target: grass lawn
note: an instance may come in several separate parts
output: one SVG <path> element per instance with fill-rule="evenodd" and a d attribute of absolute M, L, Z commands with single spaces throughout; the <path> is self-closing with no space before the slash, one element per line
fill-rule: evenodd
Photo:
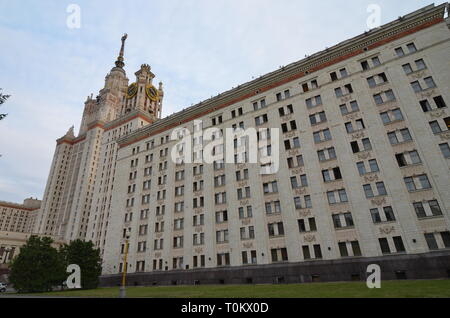
<path fill-rule="evenodd" d="M 405 280 L 403 281 L 382 281 L 381 285 L 381 289 L 367 289 L 365 282 L 314 283 L 285 285 L 215 285 L 181 286 L 131 287 L 127 287 L 127 297 L 174 298 L 292 298 L 321 298 L 332 297 L 345 298 L 360 297 L 364 298 L 375 297 L 389 298 L 392 297 L 399 297 L 403 298 L 408 297 L 443 297 L 450 298 L 450 280 Z M 93 290 L 78 290 L 35 294 L 33 295 L 40 296 L 89 297 L 118 297 L 119 293 L 119 287 L 114 288 L 101 288 Z"/>

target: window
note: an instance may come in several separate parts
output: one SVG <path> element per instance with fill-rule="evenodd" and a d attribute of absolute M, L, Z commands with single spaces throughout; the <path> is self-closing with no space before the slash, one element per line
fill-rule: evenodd
<path fill-rule="evenodd" d="M 411 66 L 408 62 L 408 64 L 406 64 L 402 66 L 403 68 L 403 69 L 407 75 L 412 73 L 413 71 Z"/>
<path fill-rule="evenodd" d="M 433 216 L 442 216 L 442 212 L 438 202 L 437 200 L 431 200 L 427 202 L 417 202 L 413 203 L 414 208 L 417 216 L 419 218 L 423 218 Z"/>
<path fill-rule="evenodd" d="M 439 145 L 441 151 L 445 159 L 446 158 L 450 158 L 450 148 L 448 143 L 444 143 Z"/>
<path fill-rule="evenodd" d="M 336 158 L 336 155 L 335 148 L 333 147 L 317 151 L 318 157 L 321 162 L 334 159 Z"/>
<path fill-rule="evenodd" d="M 327 197 L 329 205 L 330 204 L 334 204 L 348 202 L 347 194 L 346 193 L 345 189 L 341 189 L 341 190 L 327 192 Z"/>
<path fill-rule="evenodd" d="M 259 116 L 255 118 L 255 122 L 256 126 L 258 126 L 268 122 L 268 118 L 267 114 L 265 114 L 260 116 Z"/>
<path fill-rule="evenodd" d="M 368 82 L 370 88 L 373 88 L 377 86 L 385 83 L 388 82 L 387 78 L 385 74 L 386 73 L 381 73 L 374 76 L 367 78 L 367 82 Z"/>
<path fill-rule="evenodd" d="M 333 139 L 332 138 L 331 133 L 329 129 L 326 129 L 321 131 L 315 132 L 313 134 L 314 142 L 317 143 L 319 143 Z"/>
<path fill-rule="evenodd" d="M 405 55 L 405 54 L 402 48 L 400 47 L 398 48 L 397 49 L 396 47 L 395 52 L 398 57 L 401 57 Z"/>
<path fill-rule="evenodd" d="M 381 250 L 383 254 L 389 254 L 391 253 L 388 241 L 386 238 L 379 238 L 379 242 Z"/>
<path fill-rule="evenodd" d="M 311 108 L 322 104 L 322 100 L 320 95 L 316 96 L 315 97 L 306 99 L 305 101 L 307 108 Z"/>
<path fill-rule="evenodd" d="M 422 91 L 422 88 L 419 82 L 420 81 L 415 81 L 411 83 L 411 87 L 413 88 L 414 92 L 416 92 L 417 93 Z"/>
<path fill-rule="evenodd" d="M 404 180 L 406 186 L 409 192 L 412 192 L 418 190 L 431 188 L 431 185 L 426 174 L 422 175 L 413 177 L 405 177 Z M 417 186 L 419 185 L 420 187 Z"/>
<path fill-rule="evenodd" d="M 253 106 L 255 111 L 259 109 L 261 109 L 267 106 L 266 105 L 265 99 L 260 99 L 262 100 L 253 102 Z"/>
<path fill-rule="evenodd" d="M 434 235 L 434 233 L 426 233 L 425 235 L 424 233 L 425 239 L 430 250 L 436 250 L 438 249 L 438 245 Z"/>
<path fill-rule="evenodd" d="M 436 134 L 438 134 L 442 132 L 442 130 L 438 122 L 439 121 L 431 121 L 433 122 L 429 122 L 429 124 L 433 133 Z"/>
<path fill-rule="evenodd" d="M 436 85 L 432 77 L 426 77 L 428 78 L 424 78 L 425 83 L 427 86 L 427 88 L 432 88 L 436 87 Z"/>
<path fill-rule="evenodd" d="M 409 53 L 413 53 L 417 51 L 416 47 L 414 43 L 409 43 L 411 44 L 407 44 L 407 48 L 409 52 Z"/>
<path fill-rule="evenodd" d="M 264 183 L 263 186 L 264 194 L 275 193 L 277 193 L 278 192 L 277 181 L 273 181 L 273 182 Z"/>
<path fill-rule="evenodd" d="M 271 254 L 272 262 L 275 262 L 288 261 L 288 256 L 287 249 L 285 248 L 279 248 L 277 249 L 271 249 Z"/>
<path fill-rule="evenodd" d="M 397 237 L 393 237 L 394 244 L 397 252 L 405 252 L 405 248 L 401 237 L 399 236 L 395 236 Z"/>
<path fill-rule="evenodd" d="M 423 59 L 418 59 L 420 60 L 416 60 L 415 62 L 417 70 L 421 70 L 426 69 L 426 65 Z"/>
<path fill-rule="evenodd" d="M 437 96 L 432 99 L 435 101 L 437 108 L 442 108 L 446 107 L 446 105 L 442 97 L 443 96 Z"/>

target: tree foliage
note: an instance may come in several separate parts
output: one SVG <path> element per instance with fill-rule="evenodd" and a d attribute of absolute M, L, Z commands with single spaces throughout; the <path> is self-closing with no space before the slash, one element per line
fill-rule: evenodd
<path fill-rule="evenodd" d="M 11 96 L 9 95 L 4 95 L 1 91 L 2 89 L 0 88 L 0 105 L 1 105 L 6 102 L 6 100 Z M 4 119 L 7 115 L 8 114 L 0 114 L 0 120 Z"/>
<path fill-rule="evenodd" d="M 60 250 L 61 256 L 66 267 L 71 264 L 76 264 L 80 266 L 81 274 L 81 287 L 84 289 L 90 289 L 97 288 L 102 269 L 102 263 L 99 249 L 95 249 L 92 241 L 86 242 L 78 239 L 62 246 Z"/>
<path fill-rule="evenodd" d="M 51 246 L 53 240 L 48 237 L 31 236 L 26 243 L 21 249 L 19 255 L 15 257 L 11 265 L 11 272 L 9 278 L 10 281 L 18 292 L 38 292 L 51 291 L 53 287 L 60 286 L 66 276 L 65 269 L 61 257 L 56 248 Z"/>

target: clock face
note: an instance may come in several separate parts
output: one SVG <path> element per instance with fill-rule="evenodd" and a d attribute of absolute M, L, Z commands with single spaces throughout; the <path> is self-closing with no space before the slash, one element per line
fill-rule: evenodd
<path fill-rule="evenodd" d="M 152 101 L 157 101 L 159 97 L 159 94 L 157 89 L 152 85 L 148 85 L 146 88 L 146 94 L 148 98 Z"/>
<path fill-rule="evenodd" d="M 138 90 L 137 85 L 136 83 L 133 83 L 128 87 L 127 92 L 127 97 L 128 99 L 132 98 L 136 95 Z"/>

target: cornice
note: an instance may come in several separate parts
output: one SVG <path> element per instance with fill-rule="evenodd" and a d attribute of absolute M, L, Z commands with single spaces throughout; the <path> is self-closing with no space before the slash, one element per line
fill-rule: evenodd
<path fill-rule="evenodd" d="M 320 70 L 376 48 L 434 25 L 443 22 L 444 11 L 448 3 L 437 6 L 430 5 L 382 26 L 340 43 L 332 47 L 301 60 L 288 65 L 254 80 L 238 86 L 238 87 L 223 93 L 159 120 L 154 123 L 123 137 L 118 140 L 119 147 L 123 147 L 151 136 L 176 127 L 183 124 L 244 100 L 260 96 L 265 92 L 274 88 L 309 75 Z"/>

